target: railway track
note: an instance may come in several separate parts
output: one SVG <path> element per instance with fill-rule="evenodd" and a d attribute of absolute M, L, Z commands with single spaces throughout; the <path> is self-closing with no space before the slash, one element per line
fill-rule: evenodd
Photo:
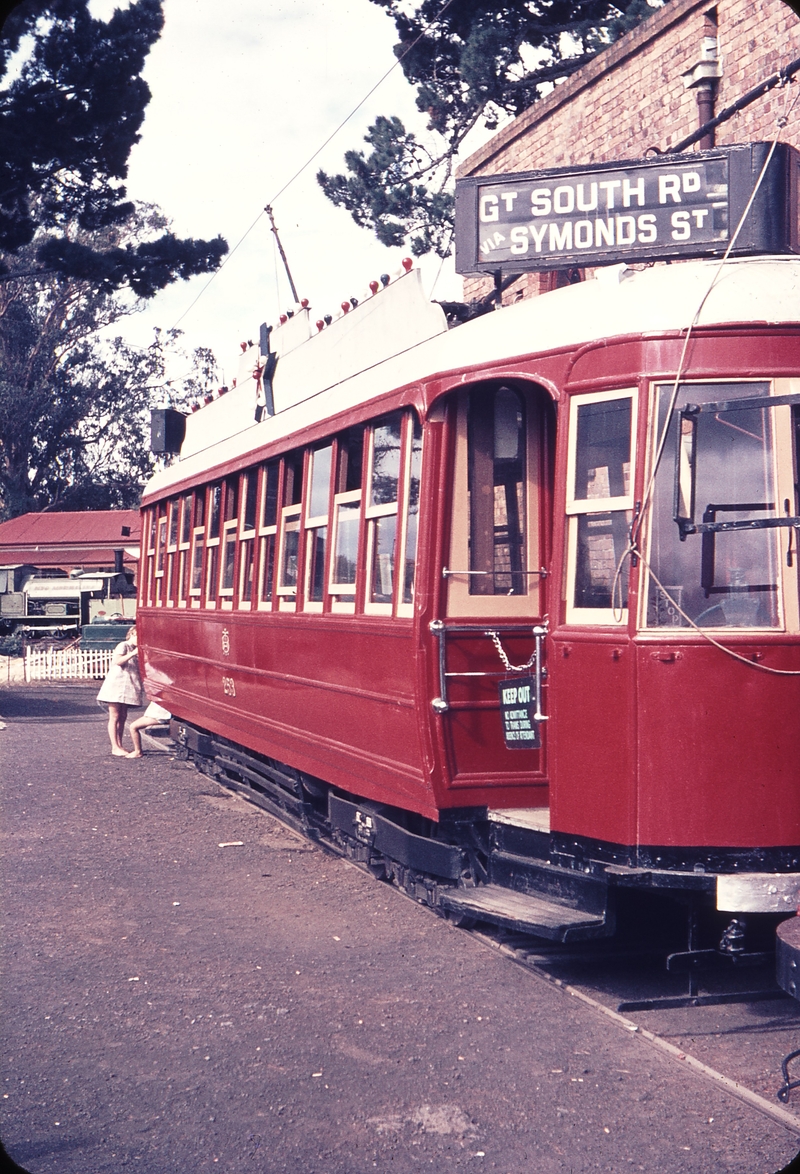
<path fill-rule="evenodd" d="M 575 998 L 649 1046 L 785 1126 L 800 1139 L 800 1088 L 794 1089 L 789 1082 L 799 1074 L 790 1071 L 783 1057 L 791 1059 L 800 1035 L 800 1010 L 795 1002 L 778 989 L 767 966 L 761 967 L 761 995 L 740 1001 L 735 982 L 718 983 L 714 996 L 729 995 L 729 999 L 691 1005 L 673 997 L 661 995 L 664 985 L 663 975 L 656 972 L 657 955 L 623 949 L 596 951 L 593 965 L 588 951 L 560 951 L 520 937 L 515 940 L 479 929 L 467 931 L 490 948 L 499 950 L 540 979 L 556 985 L 570 998 Z M 613 1004 L 634 987 L 653 1006 L 646 1012 L 622 1014 Z M 592 966 L 594 977 L 587 980 L 586 969 Z"/>
<path fill-rule="evenodd" d="M 282 805 L 279 793 L 265 794 L 261 779 L 249 778 L 239 762 L 204 759 L 178 747 L 178 756 L 191 758 L 202 772 L 314 841 L 322 849 L 344 859 L 415 902 L 428 905 L 485 948 L 498 951 L 535 978 L 560 988 L 567 999 L 577 999 L 636 1038 L 785 1126 L 800 1139 L 800 1089 L 788 1090 L 787 1081 L 800 1073 L 781 1073 L 782 1060 L 800 1046 L 800 1004 L 781 991 L 775 980 L 774 960 L 764 953 L 752 956 L 751 966 L 719 965 L 669 972 L 666 962 L 680 944 L 680 926 L 667 920 L 638 925 L 636 910 L 628 910 L 615 939 L 556 945 L 535 936 L 483 923 L 463 924 L 436 901 L 428 881 L 409 870 L 375 863 L 373 853 L 315 819 L 309 821 L 295 804 Z M 640 920 L 647 916 L 642 907 L 637 913 Z"/>

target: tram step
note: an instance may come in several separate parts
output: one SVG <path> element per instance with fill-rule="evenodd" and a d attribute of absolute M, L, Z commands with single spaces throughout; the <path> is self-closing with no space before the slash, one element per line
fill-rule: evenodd
<path fill-rule="evenodd" d="M 486 921 L 521 932 L 529 933 L 551 940 L 565 942 L 607 936 L 613 934 L 613 923 L 609 922 L 604 914 L 591 914 L 556 901 L 526 893 L 519 893 L 497 885 L 490 884 L 467 890 L 439 890 L 437 902 L 439 907 L 463 916 Z"/>

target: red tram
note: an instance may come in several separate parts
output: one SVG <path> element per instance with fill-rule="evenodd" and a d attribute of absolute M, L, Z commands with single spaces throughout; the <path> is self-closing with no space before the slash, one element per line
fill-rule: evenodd
<path fill-rule="evenodd" d="M 629 887 L 688 892 L 722 913 L 793 913 L 800 884 L 800 590 L 797 528 L 800 524 L 800 259 L 773 257 L 613 271 L 448 329 L 442 307 L 425 302 L 416 270 L 401 276 L 325 327 L 302 310 L 243 352 L 238 386 L 188 417 L 180 459 L 156 475 L 145 490 L 138 626 L 148 692 L 174 713 L 173 736 L 222 780 L 335 841 L 353 856 L 433 906 L 566 941 L 613 933 L 615 893 Z M 526 680 L 537 709 L 506 709 L 504 734 L 500 692 Z M 254 421 L 257 392 L 276 410 Z"/>

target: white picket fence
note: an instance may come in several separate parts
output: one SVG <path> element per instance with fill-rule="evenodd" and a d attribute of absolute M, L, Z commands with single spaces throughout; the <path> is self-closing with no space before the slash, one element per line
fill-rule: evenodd
<path fill-rule="evenodd" d="M 64 649 L 28 647 L 25 652 L 25 682 L 40 680 L 52 681 L 61 680 L 78 680 L 101 679 L 106 675 L 111 664 L 113 649 L 90 649 L 70 648 Z"/>

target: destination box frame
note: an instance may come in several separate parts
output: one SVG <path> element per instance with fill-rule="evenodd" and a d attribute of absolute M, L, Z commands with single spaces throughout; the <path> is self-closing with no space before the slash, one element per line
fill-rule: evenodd
<path fill-rule="evenodd" d="M 718 147 L 711 150 L 549 169 L 465 177 L 456 181 L 455 226 L 455 269 L 462 276 L 506 275 L 570 268 L 592 268 L 624 262 L 635 263 L 722 256 L 730 244 L 730 236 L 742 216 L 772 146 L 768 141 Z M 642 230 L 635 225 L 638 236 L 652 237 L 656 205 L 615 201 L 613 214 L 607 209 L 525 215 L 525 189 L 559 191 L 568 204 L 568 188 L 580 185 L 593 193 L 596 184 L 621 197 L 623 176 L 627 182 L 626 196 L 636 192 L 631 175 L 642 178 L 645 191 L 651 193 L 661 177 L 711 170 L 721 166 L 727 174 L 726 210 L 728 223 L 723 237 L 702 240 L 696 232 L 686 240 L 664 239 L 651 240 L 607 243 L 615 228 L 600 228 L 601 247 L 586 246 L 589 222 L 621 216 L 626 234 L 631 234 L 631 222 L 650 215 Z M 731 256 L 800 253 L 800 225 L 798 221 L 798 187 L 800 183 L 800 154 L 788 144 L 778 143 L 732 251 Z M 673 188 L 667 185 L 667 201 L 659 210 L 692 214 L 692 209 L 710 207 L 710 201 L 673 200 Z M 496 221 L 480 220 L 482 201 L 500 191 Z M 517 249 L 526 238 L 524 228 L 534 225 L 527 251 L 511 254 L 510 230 L 517 229 Z M 498 232 L 507 239 L 483 255 L 480 248 L 490 232 Z M 568 220 L 574 226 L 581 220 L 581 248 L 564 227 Z M 500 205 L 509 203 L 503 193 L 522 195 L 519 207 L 514 200 L 510 214 Z M 541 231 L 544 226 L 557 225 L 552 237 Z M 721 219 L 718 196 L 714 202 L 717 221 Z M 539 208 L 547 208 L 547 197 L 539 196 Z M 572 247 L 548 247 L 554 238 L 557 246 L 572 243 Z"/>

